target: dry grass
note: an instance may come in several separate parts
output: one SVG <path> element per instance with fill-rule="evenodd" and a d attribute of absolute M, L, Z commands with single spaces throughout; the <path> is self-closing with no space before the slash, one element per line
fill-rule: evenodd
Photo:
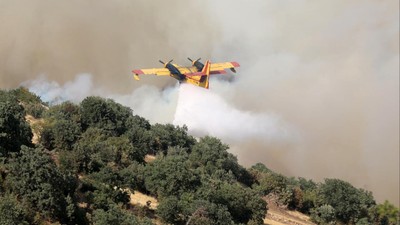
<path fill-rule="evenodd" d="M 288 210 L 279 206 L 276 201 L 275 197 L 268 196 L 264 198 L 267 202 L 268 204 L 268 208 L 269 208 L 265 219 L 264 220 L 264 224 L 267 225 L 311 225 L 315 224 L 311 222 L 309 217 L 306 215 L 297 211 Z"/>
<path fill-rule="evenodd" d="M 146 195 L 138 191 L 134 191 L 132 194 L 132 192 L 128 190 L 128 192 L 130 196 L 130 203 L 133 205 L 148 206 L 149 208 L 154 210 L 157 209 L 158 203 L 157 199 L 153 197 Z M 151 204 L 148 204 L 149 203 Z"/>
<path fill-rule="evenodd" d="M 145 159 L 144 159 L 146 163 L 148 163 L 153 162 L 156 158 L 156 156 L 147 154 L 146 156 L 145 154 Z"/>
<path fill-rule="evenodd" d="M 25 119 L 28 123 L 30 126 L 32 130 L 33 135 L 32 139 L 32 143 L 35 144 L 37 144 L 39 140 L 41 131 L 43 126 L 44 120 L 42 119 L 37 119 L 30 115 L 26 115 L 25 118 Z"/>

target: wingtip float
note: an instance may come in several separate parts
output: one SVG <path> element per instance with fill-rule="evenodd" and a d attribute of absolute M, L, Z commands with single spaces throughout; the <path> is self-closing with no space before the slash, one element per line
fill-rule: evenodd
<path fill-rule="evenodd" d="M 208 59 L 204 64 L 200 61 L 201 58 L 194 60 L 188 58 L 189 61 L 192 62 L 192 66 L 186 67 L 171 63 L 173 60 L 168 61 L 170 62 L 165 63 L 159 59 L 159 62 L 165 66 L 162 68 L 138 69 L 132 70 L 135 80 L 140 80 L 139 75 L 147 75 L 166 76 L 170 76 L 176 79 L 181 83 L 189 83 L 201 87 L 208 89 L 209 87 L 209 79 L 210 75 L 224 74 L 228 73 L 224 70 L 229 68 L 232 72 L 236 72 L 235 67 L 240 67 L 239 63 L 233 62 L 211 63 Z"/>

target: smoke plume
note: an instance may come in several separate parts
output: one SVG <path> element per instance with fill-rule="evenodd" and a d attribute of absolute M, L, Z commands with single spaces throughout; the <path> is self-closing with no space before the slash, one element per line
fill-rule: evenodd
<path fill-rule="evenodd" d="M 86 96 L 93 94 L 111 98 L 133 108 L 134 112 L 155 122 L 187 124 L 191 133 L 197 135 L 215 135 L 229 144 L 241 163 L 249 166 L 257 162 L 265 163 L 270 168 L 291 176 L 300 176 L 320 180 L 324 177 L 334 177 L 350 181 L 356 186 L 371 190 L 379 201 L 387 199 L 398 205 L 399 199 L 399 2 L 395 0 L 381 1 L 309 1 L 254 0 L 250 1 L 191 1 L 175 0 L 171 1 L 119 0 L 77 1 L 26 0 L 22 1 L 0 0 L 0 88 L 14 88 L 22 84 L 39 94 L 46 101 L 72 100 L 78 102 Z M 241 65 L 237 74 L 211 79 L 209 91 L 186 85 L 178 86 L 171 77 L 144 77 L 138 82 L 132 79 L 130 71 L 136 68 L 159 67 L 158 59 L 168 60 L 174 58 L 176 63 L 187 64 L 186 56 L 208 58 L 213 62 L 224 61 L 238 61 Z"/>

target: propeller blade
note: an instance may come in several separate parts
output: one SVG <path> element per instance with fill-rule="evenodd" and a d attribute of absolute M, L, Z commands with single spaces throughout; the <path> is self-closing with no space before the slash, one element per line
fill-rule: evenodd
<path fill-rule="evenodd" d="M 195 61 L 200 61 L 202 59 L 200 58 L 199 58 Z"/>
<path fill-rule="evenodd" d="M 192 59 L 188 57 L 187 59 L 191 62 L 193 62 L 193 60 Z"/>
<path fill-rule="evenodd" d="M 172 58 L 167 64 L 172 62 L 173 60 Z"/>
<path fill-rule="evenodd" d="M 160 60 L 159 60 L 160 63 L 164 65 L 166 64 L 162 61 Z"/>

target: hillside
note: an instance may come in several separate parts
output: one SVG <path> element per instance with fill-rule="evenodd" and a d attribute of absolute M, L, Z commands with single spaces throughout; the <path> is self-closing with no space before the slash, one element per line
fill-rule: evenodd
<path fill-rule="evenodd" d="M 48 107 L 36 96 L 24 88 L 8 91 L 0 91 L 0 195 L 0 224 L 208 224 L 311 224 L 315 223 L 360 224 L 376 223 L 385 224 L 396 224 L 399 210 L 388 202 L 377 204 L 369 191 L 356 188 L 349 183 L 338 179 L 325 179 L 321 184 L 308 179 L 288 177 L 273 171 L 261 163 L 245 169 L 229 151 L 229 146 L 210 136 L 195 138 L 187 133 L 187 127 L 181 127 L 170 124 L 150 124 L 146 119 L 133 114 L 133 110 L 111 100 L 98 97 L 88 97 L 78 104 L 68 102 Z"/>

